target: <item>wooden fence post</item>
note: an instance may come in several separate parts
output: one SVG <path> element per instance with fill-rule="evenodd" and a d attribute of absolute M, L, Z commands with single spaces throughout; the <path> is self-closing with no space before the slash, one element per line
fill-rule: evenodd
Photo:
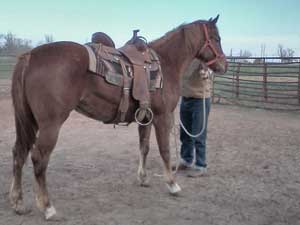
<path fill-rule="evenodd" d="M 300 106 L 300 60 L 298 65 L 299 65 L 298 81 L 298 103 Z"/>
<path fill-rule="evenodd" d="M 264 98 L 267 103 L 268 99 L 267 86 L 267 64 L 265 58 L 263 60 L 264 65 L 263 70 L 264 68 L 263 75 L 263 86 L 264 94 Z"/>
<path fill-rule="evenodd" d="M 239 98 L 239 93 L 240 81 L 239 77 L 240 75 L 240 71 L 241 63 L 238 63 L 238 66 L 236 76 L 236 98 Z"/>
<path fill-rule="evenodd" d="M 215 83 L 215 77 L 212 73 L 212 82 L 211 80 L 212 84 L 212 103 L 215 103 L 214 88 L 215 88 L 214 81 Z"/>
<path fill-rule="evenodd" d="M 235 73 L 236 75 L 235 67 L 236 69 L 235 58 L 233 61 L 234 64 L 232 65 L 234 65 L 232 73 L 232 76 L 231 83 L 232 81 L 231 90 L 232 88 L 231 93 L 231 97 L 235 96 L 234 95 L 235 89 L 234 91 L 235 85 Z"/>

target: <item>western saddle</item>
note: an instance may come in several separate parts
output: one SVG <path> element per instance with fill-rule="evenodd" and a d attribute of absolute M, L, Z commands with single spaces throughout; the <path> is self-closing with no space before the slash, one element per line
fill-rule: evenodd
<path fill-rule="evenodd" d="M 123 88 L 122 97 L 119 105 L 117 117 L 107 123 L 113 123 L 117 124 L 125 121 L 125 117 L 129 107 L 129 97 L 131 93 L 133 98 L 139 102 L 139 108 L 136 112 L 135 116 L 136 122 L 142 125 L 148 125 L 152 121 L 153 114 L 150 108 L 150 92 L 162 88 L 162 78 L 163 78 L 159 59 L 154 50 L 148 47 L 145 38 L 137 35 L 139 30 L 133 30 L 133 37 L 122 47 L 118 49 L 115 48 L 113 43 L 109 36 L 101 32 L 96 33 L 101 36 L 97 37 L 98 43 L 91 42 L 84 45 L 89 53 L 89 70 L 105 78 L 108 83 L 119 86 Z M 107 36 L 110 39 L 109 46 L 104 44 L 108 42 L 104 40 Z"/>

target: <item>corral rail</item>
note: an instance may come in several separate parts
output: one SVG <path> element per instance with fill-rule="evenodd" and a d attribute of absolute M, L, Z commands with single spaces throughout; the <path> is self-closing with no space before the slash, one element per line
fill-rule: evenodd
<path fill-rule="evenodd" d="M 300 110 L 300 57 L 287 58 L 271 57 L 228 57 L 229 66 L 226 75 L 215 75 L 214 79 L 213 98 L 213 103 L 223 103 L 236 104 L 250 107 L 281 110 L 292 110 L 290 111 Z"/>

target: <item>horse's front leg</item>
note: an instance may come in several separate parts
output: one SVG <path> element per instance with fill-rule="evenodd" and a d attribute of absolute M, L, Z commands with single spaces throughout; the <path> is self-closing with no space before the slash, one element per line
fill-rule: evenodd
<path fill-rule="evenodd" d="M 139 139 L 140 155 L 139 160 L 138 175 L 138 179 L 140 183 L 141 186 L 147 186 L 148 184 L 147 175 L 145 165 L 146 167 L 146 160 L 149 150 L 149 146 L 151 130 L 151 125 L 147 125 L 149 126 L 140 126 L 138 127 L 139 135 Z"/>
<path fill-rule="evenodd" d="M 166 181 L 167 181 L 167 186 L 171 194 L 175 194 L 181 191 L 181 190 L 180 186 L 176 183 L 175 178 L 172 172 L 171 167 L 170 146 L 170 134 L 173 124 L 173 114 L 171 113 L 166 113 L 164 114 L 155 116 L 154 119 L 154 125 L 156 133 L 156 137 L 159 149 L 164 165 Z"/>

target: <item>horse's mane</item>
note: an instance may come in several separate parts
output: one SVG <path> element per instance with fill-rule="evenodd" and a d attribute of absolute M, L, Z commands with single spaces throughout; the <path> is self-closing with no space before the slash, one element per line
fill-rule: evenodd
<path fill-rule="evenodd" d="M 149 43 L 150 46 L 156 45 L 160 45 L 163 42 L 167 40 L 168 40 L 173 37 L 173 35 L 180 31 L 184 28 L 190 25 L 195 24 L 201 24 L 209 22 L 205 20 L 198 20 L 190 23 L 183 23 L 176 27 L 166 33 L 161 37 L 154 40 Z"/>

